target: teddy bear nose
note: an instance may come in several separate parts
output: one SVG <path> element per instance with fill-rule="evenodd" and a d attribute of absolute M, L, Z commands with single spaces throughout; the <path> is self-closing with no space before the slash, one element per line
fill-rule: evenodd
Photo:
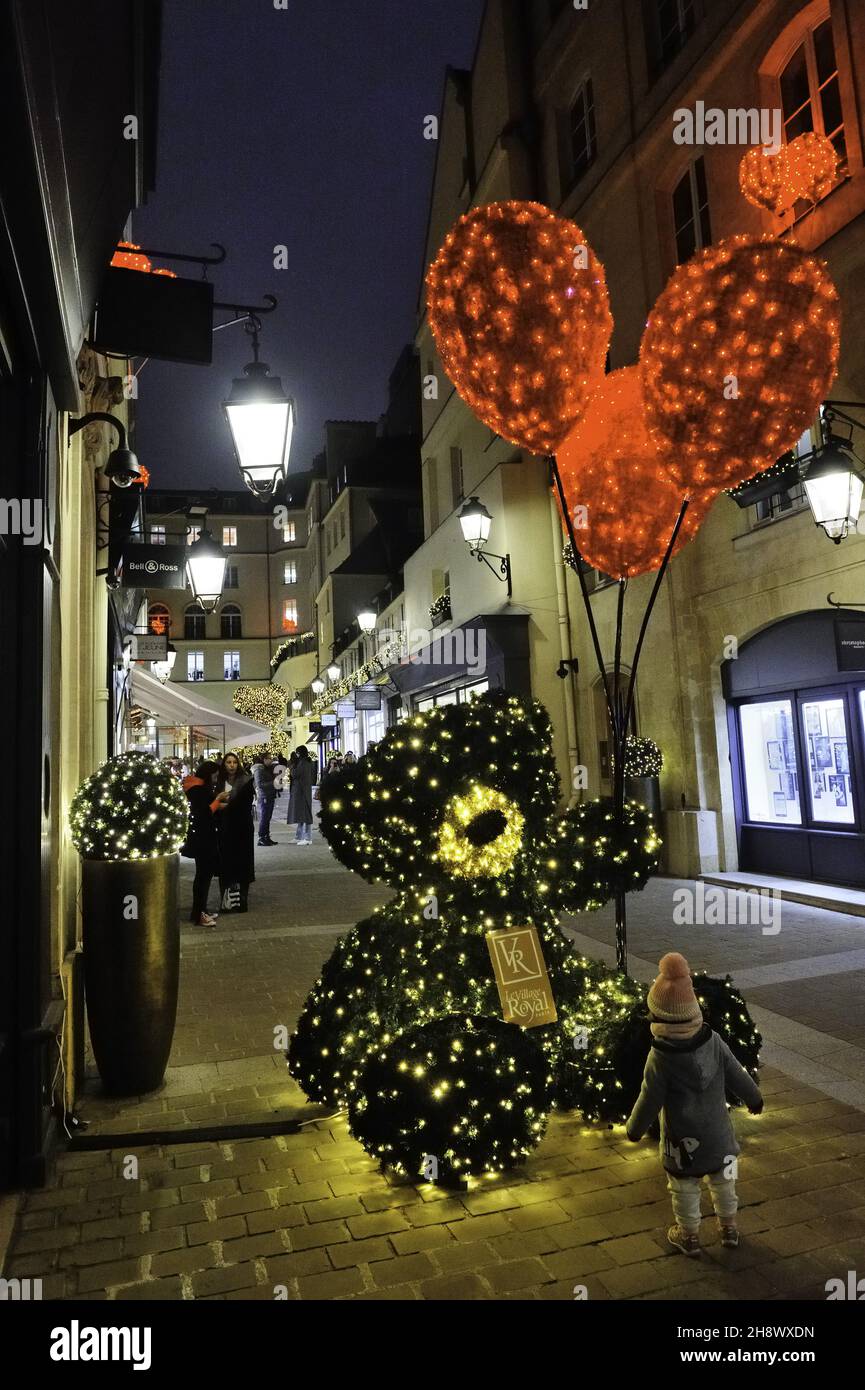
<path fill-rule="evenodd" d="M 504 813 L 499 809 L 488 809 L 474 816 L 465 829 L 465 836 L 474 846 L 479 847 L 490 843 L 503 833 L 507 826 L 507 819 Z"/>

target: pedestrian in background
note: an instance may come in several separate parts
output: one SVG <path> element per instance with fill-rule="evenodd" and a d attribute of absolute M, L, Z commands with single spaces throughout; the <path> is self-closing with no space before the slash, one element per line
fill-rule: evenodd
<path fill-rule="evenodd" d="M 313 819 L 313 790 L 316 780 L 316 766 L 304 744 L 297 751 L 297 761 L 291 775 L 291 785 L 287 818 L 287 823 L 296 825 L 296 844 L 311 844 L 311 834 Z"/>
<path fill-rule="evenodd" d="M 265 751 L 253 767 L 252 774 L 257 798 L 259 819 L 258 836 L 258 845 L 265 847 L 275 846 L 276 842 L 270 837 L 270 826 L 276 795 L 276 790 L 274 777 L 273 756 L 270 752 Z"/>
<path fill-rule="evenodd" d="M 214 800 L 215 792 L 214 784 L 218 768 L 216 761 L 204 760 L 198 766 L 194 774 L 183 778 L 183 788 L 189 801 L 190 817 L 186 841 L 179 852 L 195 861 L 195 875 L 193 883 L 193 903 L 189 921 L 209 929 L 216 925 L 216 916 L 208 913 L 207 904 L 212 879 L 218 872 L 218 846 L 215 813 L 218 803 Z"/>
<path fill-rule="evenodd" d="M 254 832 L 253 817 L 254 785 L 251 774 L 244 768 L 236 754 L 229 752 L 222 759 L 216 779 L 217 807 L 217 831 L 219 851 L 219 871 L 223 910 L 244 912 L 248 911 L 248 889 L 254 878 Z"/>
<path fill-rule="evenodd" d="M 667 953 L 659 962 L 659 974 L 648 991 L 647 1002 L 652 1019 L 652 1044 L 645 1067 L 642 1089 L 626 1123 L 626 1137 L 637 1143 L 661 1113 L 660 1153 L 676 1223 L 667 1232 L 668 1243 L 688 1256 L 700 1255 L 701 1192 L 703 1176 L 707 1179 L 723 1247 L 734 1248 L 738 1245 L 736 1177 L 736 1157 L 740 1151 L 726 1105 L 727 1090 L 759 1114 L 764 1102 L 757 1085 L 732 1054 L 726 1043 L 705 1023 L 693 987 L 689 965 L 681 953 Z"/>

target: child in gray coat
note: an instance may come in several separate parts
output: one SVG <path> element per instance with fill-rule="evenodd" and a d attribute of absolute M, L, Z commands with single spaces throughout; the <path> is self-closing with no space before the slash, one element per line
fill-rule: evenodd
<path fill-rule="evenodd" d="M 723 1041 L 704 1021 L 694 990 L 687 961 L 678 953 L 667 953 L 659 963 L 659 973 L 648 993 L 647 1002 L 652 1018 L 652 1046 L 647 1059 L 641 1092 L 626 1123 L 626 1137 L 637 1143 L 661 1114 L 661 1160 L 665 1169 L 676 1223 L 667 1231 L 670 1244 L 687 1255 L 698 1256 L 702 1178 L 706 1176 L 724 1247 L 738 1246 L 736 1178 L 736 1157 L 740 1151 L 726 1105 L 726 1090 L 747 1104 L 753 1114 L 764 1108 L 760 1090 Z"/>

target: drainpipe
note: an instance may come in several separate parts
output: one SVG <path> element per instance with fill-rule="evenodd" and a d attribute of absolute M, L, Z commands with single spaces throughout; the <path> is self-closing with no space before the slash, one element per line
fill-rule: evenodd
<path fill-rule="evenodd" d="M 558 558 L 562 550 L 561 527 L 556 502 L 550 489 L 549 496 L 556 587 L 560 656 L 563 663 L 572 661 L 571 630 L 564 565 Z M 573 770 L 581 764 L 575 694 L 575 676 L 570 665 L 564 681 L 564 699 L 568 745 L 568 755 L 571 778 L 568 796 L 568 806 L 575 804 L 578 798 L 573 783 Z"/>

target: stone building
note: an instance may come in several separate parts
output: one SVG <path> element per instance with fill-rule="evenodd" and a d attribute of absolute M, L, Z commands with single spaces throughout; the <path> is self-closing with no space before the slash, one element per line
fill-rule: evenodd
<path fill-rule="evenodd" d="M 648 312 L 674 268 L 702 246 L 739 232 L 777 234 L 782 224 L 743 200 L 737 183 L 742 144 L 680 145 L 673 140 L 676 111 L 715 108 L 778 112 L 782 139 L 813 129 L 831 138 L 840 157 L 838 181 L 817 206 L 794 209 L 796 239 L 825 259 L 843 304 L 842 357 L 832 399 L 853 402 L 865 396 L 865 345 L 856 328 L 865 252 L 865 175 L 862 158 L 865 81 L 865 10 L 852 0 L 718 0 L 672 5 L 662 0 L 618 0 L 577 8 L 563 0 L 489 0 L 472 70 L 447 73 L 425 260 L 430 263 L 452 222 L 472 206 L 504 198 L 536 198 L 577 221 L 605 266 L 615 324 L 608 366 L 634 363 Z M 799 484 L 794 482 L 748 507 L 720 496 L 697 538 L 672 563 L 655 610 L 637 685 L 635 729 L 660 744 L 667 868 L 679 874 L 738 870 L 850 883 L 865 883 L 864 672 L 840 669 L 836 643 L 838 613 L 826 599 L 861 603 L 865 540 L 856 533 L 834 547 L 814 524 Z M 452 631 L 486 630 L 489 681 L 532 691 L 551 711 L 559 767 L 567 790 L 577 767 L 586 767 L 589 796 L 609 790 L 608 731 L 601 688 L 575 575 L 561 564 L 561 536 L 546 465 L 492 436 L 464 407 L 438 362 L 420 295 L 417 343 L 425 378 L 423 458 L 425 542 L 406 566 L 406 620 L 422 626 L 430 606 L 447 591 Z M 510 555 L 513 597 L 462 543 L 457 517 L 462 498 L 478 495 L 493 516 L 489 549 Z M 477 672 L 429 662 L 410 671 L 412 707 L 463 697 Z M 617 587 L 593 573 L 591 603 L 611 670 Z M 651 577 L 628 585 L 624 652 L 632 652 Z M 556 671 L 576 657 L 579 668 L 560 679 Z"/>

